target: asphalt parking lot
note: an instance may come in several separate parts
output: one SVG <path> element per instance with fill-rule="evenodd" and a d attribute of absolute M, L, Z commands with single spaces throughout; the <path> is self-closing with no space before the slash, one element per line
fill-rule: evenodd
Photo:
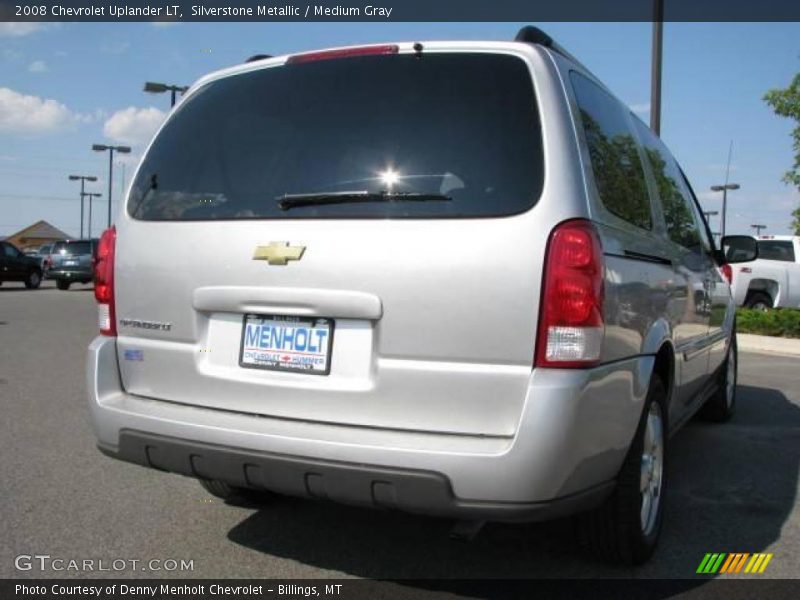
<path fill-rule="evenodd" d="M 0 289 L 0 518 L 0 577 L 64 577 L 76 573 L 15 569 L 15 557 L 21 554 L 46 554 L 67 559 L 193 559 L 193 571 L 86 573 L 82 576 L 270 577 L 469 578 L 546 577 L 692 577 L 705 552 L 771 552 L 775 555 L 763 577 L 796 577 L 800 543 L 800 512 L 797 501 L 800 454 L 800 359 L 750 354 L 742 355 L 738 412 L 731 422 L 722 426 L 693 421 L 672 439 L 669 473 L 672 485 L 667 501 L 667 519 L 660 548 L 650 564 L 636 569 L 610 567 L 597 563 L 577 546 L 566 523 L 521 526 L 489 524 L 471 544 L 449 540 L 450 521 L 282 498 L 264 506 L 231 506 L 211 498 L 195 481 L 107 459 L 95 449 L 86 406 L 84 376 L 85 349 L 96 332 L 96 314 L 91 286 L 76 285 L 67 292 L 58 291 L 49 283 L 35 292 L 7 282 Z"/>

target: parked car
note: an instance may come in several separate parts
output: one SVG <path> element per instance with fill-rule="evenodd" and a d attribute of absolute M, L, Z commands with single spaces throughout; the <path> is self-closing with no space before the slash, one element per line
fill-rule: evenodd
<path fill-rule="evenodd" d="M 45 278 L 55 280 L 59 290 L 68 290 L 72 283 L 87 283 L 92 281 L 93 273 L 93 262 L 97 247 L 98 239 L 85 239 L 81 240 L 67 240 L 54 243 L 49 258 L 46 263 Z"/>
<path fill-rule="evenodd" d="M 52 252 L 53 247 L 55 243 L 48 243 L 50 244 L 45 244 L 39 247 L 36 254 L 40 261 L 40 267 L 44 273 L 46 263 Z"/>
<path fill-rule="evenodd" d="M 36 259 L 27 256 L 11 243 L 3 241 L 0 244 L 0 285 L 5 282 L 16 281 L 23 282 L 28 289 L 35 289 L 40 286 L 42 275 L 41 270 Z"/>
<path fill-rule="evenodd" d="M 753 263 L 741 266 L 732 271 L 732 287 L 736 305 L 763 310 L 782 307 L 800 308 L 800 236 L 768 235 L 756 236 L 760 257 Z"/>
<path fill-rule="evenodd" d="M 196 83 L 163 125 L 139 166 L 122 215 L 100 240 L 94 274 L 100 334 L 88 347 L 88 376 L 92 417 L 100 450 L 112 457 L 197 478 L 213 494 L 228 499 L 251 489 L 450 517 L 469 522 L 541 520 L 577 513 L 582 533 L 602 558 L 623 563 L 642 563 L 652 554 L 661 529 L 671 434 L 697 412 L 722 422 L 734 412 L 737 363 L 733 299 L 694 193 L 667 146 L 590 72 L 538 29 L 524 28 L 514 42 L 423 42 L 350 47 L 264 59 L 212 73 Z M 755 239 L 726 237 L 742 262 L 756 257 Z"/>

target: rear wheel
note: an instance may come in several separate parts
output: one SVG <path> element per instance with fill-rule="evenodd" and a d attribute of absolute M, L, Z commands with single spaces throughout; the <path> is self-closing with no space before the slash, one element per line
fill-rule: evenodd
<path fill-rule="evenodd" d="M 58 289 L 64 291 L 68 290 L 70 288 L 71 282 L 66 280 L 60 279 L 55 282 L 57 283 L 56 284 Z"/>
<path fill-rule="evenodd" d="M 723 422 L 729 420 L 735 411 L 736 403 L 736 389 L 738 365 L 738 356 L 736 340 L 734 333 L 725 361 L 717 374 L 717 390 L 706 402 L 699 413 L 703 419 L 714 422 Z"/>
<path fill-rule="evenodd" d="M 767 310 L 773 308 L 773 300 L 769 295 L 763 292 L 752 292 L 747 298 L 744 303 L 744 307 L 759 310 Z"/>
<path fill-rule="evenodd" d="M 646 562 L 654 552 L 659 536 L 663 518 L 664 496 L 666 487 L 667 427 L 666 415 L 667 397 L 665 386 L 658 376 L 653 376 L 641 420 L 633 441 L 620 471 L 614 492 L 603 504 L 594 510 L 579 517 L 579 526 L 587 545 L 601 560 L 619 564 L 637 565 Z"/>
<path fill-rule="evenodd" d="M 34 270 L 29 273 L 25 281 L 26 288 L 31 289 L 36 289 L 40 286 L 41 282 L 41 276 L 39 272 Z"/>

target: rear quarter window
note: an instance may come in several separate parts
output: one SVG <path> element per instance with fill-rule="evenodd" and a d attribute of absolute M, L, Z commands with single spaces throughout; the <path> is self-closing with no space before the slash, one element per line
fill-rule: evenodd
<path fill-rule="evenodd" d="M 759 258 L 763 259 L 790 262 L 795 262 L 795 255 L 793 243 L 790 241 L 768 240 L 770 241 L 758 241 Z"/>
<path fill-rule="evenodd" d="M 701 226 L 700 215 L 692 194 L 677 163 L 661 140 L 643 123 L 636 118 L 634 123 L 655 182 L 662 209 L 667 235 L 671 241 L 693 252 L 699 252 L 703 249 L 710 251 L 711 243 L 704 233 L 705 228 Z"/>
<path fill-rule="evenodd" d="M 607 210 L 616 216 L 646 231 L 652 229 L 652 211 L 643 169 L 636 142 L 626 110 L 619 102 L 590 80 L 576 72 L 571 71 L 570 75 L 578 106 L 595 182 L 601 201 Z"/>
<path fill-rule="evenodd" d="M 522 59 L 510 55 L 474 53 L 429 53 L 419 57 L 409 54 L 355 57 L 270 67 L 209 82 L 182 103 L 154 141 L 137 174 L 127 203 L 130 216 L 144 220 L 196 220 L 286 218 L 415 218 L 500 216 L 522 212 L 533 206 L 542 192 L 543 168 L 540 122 L 529 68 Z M 283 196 L 364 192 L 373 195 L 388 192 L 447 196 L 451 201 L 387 201 L 304 206 L 282 211 L 277 204 Z"/>

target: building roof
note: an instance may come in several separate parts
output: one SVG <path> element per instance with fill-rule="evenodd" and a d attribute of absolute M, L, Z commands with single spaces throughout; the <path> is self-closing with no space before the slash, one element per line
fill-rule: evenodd
<path fill-rule="evenodd" d="M 68 239 L 69 235 L 44 220 L 41 220 L 13 234 L 6 236 L 6 239 L 19 238 L 24 238 L 29 240 L 34 239 Z"/>

